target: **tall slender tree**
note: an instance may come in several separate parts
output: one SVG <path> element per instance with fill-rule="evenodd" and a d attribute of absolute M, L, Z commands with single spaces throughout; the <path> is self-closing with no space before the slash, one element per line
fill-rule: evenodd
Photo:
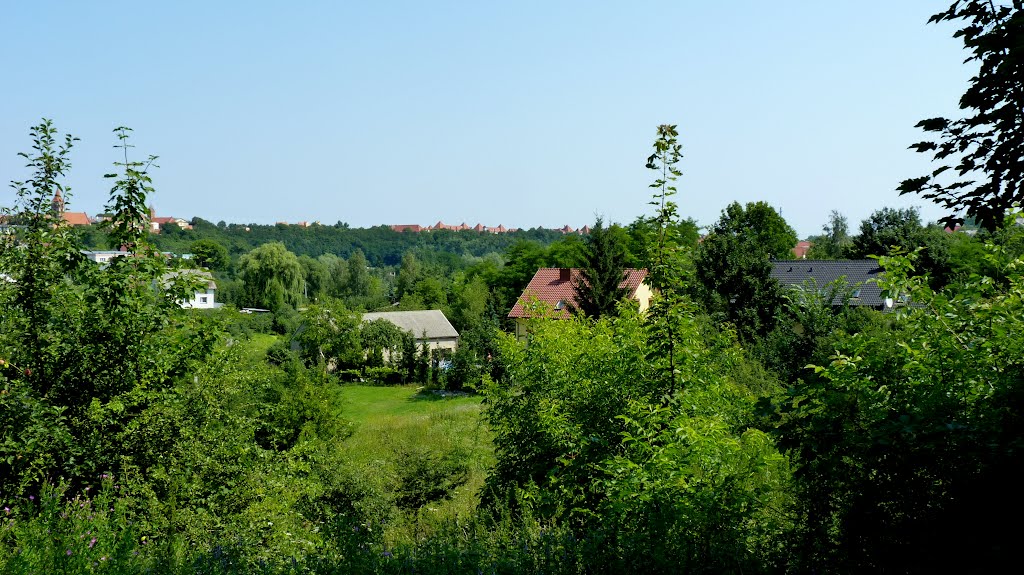
<path fill-rule="evenodd" d="M 810 259 L 840 259 L 844 257 L 851 241 L 849 234 L 848 219 L 837 210 L 832 210 L 829 215 L 828 222 L 823 225 L 823 232 L 820 236 L 811 237 L 812 245 L 807 255 Z"/>

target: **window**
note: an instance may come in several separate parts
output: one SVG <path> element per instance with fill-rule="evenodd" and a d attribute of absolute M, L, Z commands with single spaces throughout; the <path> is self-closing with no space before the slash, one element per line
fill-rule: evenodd
<path fill-rule="evenodd" d="M 555 308 L 555 310 L 561 310 L 565 308 L 565 302 L 564 300 L 560 300 L 556 303 Z"/>
<path fill-rule="evenodd" d="M 206 296 L 200 296 L 199 301 L 204 304 L 207 303 L 208 303 L 208 297 Z"/>

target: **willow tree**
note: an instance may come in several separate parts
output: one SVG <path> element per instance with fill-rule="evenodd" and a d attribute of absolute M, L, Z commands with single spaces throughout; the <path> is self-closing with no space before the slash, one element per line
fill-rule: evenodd
<path fill-rule="evenodd" d="M 258 247 L 242 257 L 240 261 L 241 276 L 244 284 L 243 293 L 243 302 L 248 305 L 276 311 L 286 305 L 297 306 L 302 295 L 304 276 L 302 267 L 296 255 L 288 250 L 282 242 L 271 242 Z"/>

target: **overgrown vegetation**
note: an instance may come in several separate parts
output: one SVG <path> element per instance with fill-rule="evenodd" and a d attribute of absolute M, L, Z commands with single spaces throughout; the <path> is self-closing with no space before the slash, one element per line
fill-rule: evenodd
<path fill-rule="evenodd" d="M 267 243 L 241 257 L 206 237 L 193 244 L 196 257 L 221 275 L 239 299 L 273 311 L 189 310 L 178 305 L 198 287 L 168 272 L 188 264 L 162 256 L 145 230 L 146 197 L 152 190 L 151 162 L 132 161 L 125 128 L 116 131 L 122 151 L 112 189 L 106 235 L 126 252 L 103 267 L 82 257 L 80 238 L 50 206 L 55 192 L 72 199 L 65 183 L 73 141 L 45 121 L 33 128 L 28 179 L 12 184 L 17 196 L 0 243 L 0 571 L 16 573 L 912 573 L 1001 571 L 1014 562 L 1016 531 L 1009 527 L 1023 510 L 1013 484 L 1024 468 L 1024 228 L 1015 212 L 973 236 L 922 225 L 914 210 L 878 210 L 851 236 L 838 212 L 826 224 L 819 256 L 876 256 L 885 271 L 882 287 L 896 306 L 887 312 L 849 307 L 845 281 L 784 292 L 767 274 L 770 257 L 785 258 L 796 236 L 768 204 L 731 205 L 701 244 L 676 202 L 682 150 L 675 125 L 659 125 L 648 167 L 654 170 L 653 216 L 549 244 L 517 243 L 491 260 L 407 250 L 391 262 L 394 273 L 370 266 L 373 254 L 294 254 L 286 244 Z M 500 320 L 537 267 L 582 260 L 601 305 L 565 320 L 537 319 L 524 342 L 500 331 Z M 463 334 L 459 350 L 445 358 L 386 321 L 362 322 L 361 311 L 377 308 L 443 308 Z M 988 16 L 1008 34 L 1022 10 L 966 1 L 936 18 L 969 17 L 968 43 L 990 37 Z M 612 293 L 624 267 L 646 267 L 657 295 L 645 315 Z M 993 215 L 1005 206 L 969 206 L 968 213 Z"/>

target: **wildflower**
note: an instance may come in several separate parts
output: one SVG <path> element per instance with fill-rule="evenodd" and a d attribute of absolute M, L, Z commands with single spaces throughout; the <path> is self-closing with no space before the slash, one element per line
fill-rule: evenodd
<path fill-rule="evenodd" d="M 393 554 L 389 551 L 385 551 L 381 554 L 383 557 L 392 558 L 393 556 Z"/>
<path fill-rule="evenodd" d="M 93 537 L 88 544 L 88 548 L 92 548 L 95 544 L 97 542 L 97 538 L 95 537 Z"/>
<path fill-rule="evenodd" d="M 10 508 L 5 506 L 4 508 L 5 514 L 10 514 Z"/>
<path fill-rule="evenodd" d="M 66 551 L 66 555 L 69 556 L 73 555 L 72 554 L 72 550 L 71 549 L 67 549 Z"/>
<path fill-rule="evenodd" d="M 35 500 L 35 496 L 34 495 L 30 495 L 29 498 L 30 501 L 34 501 Z"/>

